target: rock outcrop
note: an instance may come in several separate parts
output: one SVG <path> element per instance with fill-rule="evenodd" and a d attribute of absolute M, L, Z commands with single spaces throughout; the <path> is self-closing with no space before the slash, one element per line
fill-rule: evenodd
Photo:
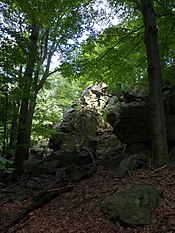
<path fill-rule="evenodd" d="M 53 150 L 59 161 L 60 167 L 66 167 L 72 165 L 85 166 L 83 165 L 93 164 L 94 166 L 101 165 L 107 168 L 121 169 L 119 172 L 118 177 L 122 177 L 129 171 L 131 171 L 142 165 L 150 162 L 151 146 L 150 105 L 148 96 L 140 96 L 129 92 L 125 93 L 120 97 L 118 103 L 116 100 L 116 96 L 108 93 L 105 85 L 99 85 L 95 84 L 88 87 L 83 93 L 80 101 L 75 102 L 65 110 L 63 121 L 55 126 L 56 132 L 50 140 L 49 145 Z M 175 89 L 169 86 L 163 88 L 164 94 L 164 100 L 166 119 L 167 133 L 167 137 L 170 151 L 175 147 L 175 106 L 174 102 L 175 96 Z M 175 153 L 173 152 L 171 156 L 173 158 Z M 123 164 L 127 165 L 124 169 Z M 123 159 L 124 161 L 120 164 Z"/>
<path fill-rule="evenodd" d="M 50 140 L 49 143 L 49 147 L 52 148 L 60 161 L 60 166 L 65 167 L 71 165 L 83 165 L 94 164 L 95 167 L 98 164 L 109 166 L 111 165 L 114 166 L 114 159 L 116 167 L 121 160 L 117 158 L 120 154 L 122 146 L 120 141 L 113 132 L 113 130 L 109 123 L 104 120 L 104 111 L 109 102 L 111 103 L 111 96 L 106 89 L 106 85 L 96 85 L 98 84 L 89 86 L 82 94 L 81 100 L 74 103 L 66 109 L 63 115 L 63 121 L 55 126 L 56 132 Z M 113 103 L 115 100 L 113 97 Z"/>
<path fill-rule="evenodd" d="M 123 98 L 122 102 L 108 107 L 107 112 L 107 119 L 110 124 L 113 128 L 114 133 L 121 142 L 127 145 L 127 149 L 133 145 L 140 143 L 146 145 L 149 150 L 151 143 L 151 133 L 150 110 L 150 104 L 146 96 L 141 98 L 131 95 L 128 99 Z M 175 106 L 174 102 L 175 98 L 175 88 L 171 87 L 164 87 L 163 90 L 164 97 L 165 115 L 166 120 L 167 136 L 169 148 L 169 152 L 175 145 Z"/>
<path fill-rule="evenodd" d="M 128 144 L 146 142 L 150 141 L 150 113 L 149 104 L 148 104 L 144 102 L 130 102 L 132 103 L 125 104 L 121 104 L 120 109 L 120 114 L 118 118 L 116 120 L 114 124 L 114 128 L 113 131 L 115 134 L 123 143 Z"/>

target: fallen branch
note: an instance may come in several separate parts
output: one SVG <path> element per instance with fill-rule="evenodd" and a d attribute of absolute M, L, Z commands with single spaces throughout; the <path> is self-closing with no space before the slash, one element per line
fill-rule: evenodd
<path fill-rule="evenodd" d="M 57 189 L 49 190 L 46 191 L 38 194 L 38 195 L 33 198 L 32 202 L 29 206 L 25 208 L 17 214 L 13 220 L 7 225 L 4 231 L 2 231 L 2 233 L 6 233 L 8 230 L 8 229 L 17 224 L 22 220 L 29 215 L 29 213 L 37 209 L 42 207 L 46 204 L 53 200 L 56 197 L 61 194 L 69 191 L 74 188 L 74 185 L 66 184 L 65 184 L 61 186 L 63 187 L 58 187 Z"/>
<path fill-rule="evenodd" d="M 17 192 L 5 189 L 0 189 L 0 192 L 5 193 L 15 193 Z"/>
<path fill-rule="evenodd" d="M 148 174 L 147 176 L 149 176 L 156 172 L 160 171 L 161 170 L 162 170 L 168 166 L 166 165 L 165 165 L 161 167 L 156 169 Z"/>
<path fill-rule="evenodd" d="M 33 198 L 30 205 L 27 207 L 21 210 L 14 218 L 5 228 L 6 229 L 1 230 L 1 233 L 5 233 L 8 232 L 8 229 L 14 226 L 19 223 L 23 220 L 27 220 L 27 217 L 31 212 L 40 208 L 51 201 L 59 195 L 69 191 L 73 189 L 75 186 L 70 180 L 66 180 L 65 182 L 60 185 L 61 184 L 57 182 L 46 190 L 40 193 Z M 89 178 L 92 175 L 96 172 L 96 170 L 94 167 L 93 169 L 89 169 L 87 172 L 73 182 L 77 182 L 83 179 Z"/>
<path fill-rule="evenodd" d="M 155 173 L 161 170 L 162 170 L 168 166 L 166 165 L 165 165 L 161 167 L 156 169 L 149 173 L 144 175 L 139 176 L 140 178 L 144 178 L 151 177 L 160 176 L 158 175 L 152 175 Z"/>

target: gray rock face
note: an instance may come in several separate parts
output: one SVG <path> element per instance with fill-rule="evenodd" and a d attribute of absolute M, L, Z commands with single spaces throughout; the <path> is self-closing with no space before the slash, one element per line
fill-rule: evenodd
<path fill-rule="evenodd" d="M 119 190 L 115 192 L 115 193 L 108 197 L 103 201 L 101 209 L 108 219 L 115 223 L 118 223 L 130 225 L 142 225 L 149 224 L 152 222 L 154 215 L 154 211 L 160 204 L 162 200 L 161 196 L 162 192 L 148 185 L 144 185 L 132 184 L 134 185 L 129 185 L 125 187 L 119 188 Z"/>
<path fill-rule="evenodd" d="M 65 110 L 63 121 L 56 125 L 57 131 L 50 140 L 50 147 L 55 151 L 62 151 L 60 157 L 63 162 L 64 152 L 71 154 L 76 154 L 76 159 L 74 158 L 74 164 L 87 165 L 94 162 L 94 158 L 101 166 L 116 168 L 122 160 L 129 157 L 125 154 L 133 155 L 143 153 L 148 155 L 147 159 L 149 159 L 151 144 L 150 104 L 147 97 L 140 97 L 129 92 L 125 93 L 118 103 L 116 101 L 116 96 L 107 93 L 106 86 L 96 84 L 88 87 L 83 93 L 80 101 L 75 102 Z M 172 87 L 164 90 L 164 100 L 166 115 L 167 137 L 170 151 L 175 145 L 175 103 L 174 105 L 175 92 Z M 108 122 L 105 122 L 103 115 L 105 113 Z M 71 161 L 68 155 L 67 159 Z M 65 160 L 62 164 L 66 164 Z"/>
<path fill-rule="evenodd" d="M 83 107 L 82 109 L 76 111 L 75 117 L 68 121 L 63 121 L 61 124 L 59 131 L 63 132 L 62 136 L 61 134 L 62 143 L 60 146 L 61 149 L 68 151 L 76 150 L 79 152 L 82 146 L 83 145 L 87 144 L 87 142 L 89 139 L 89 137 L 96 136 L 97 131 L 106 127 L 105 123 L 102 118 L 102 116 L 98 114 L 96 110 L 88 109 L 87 107 Z"/>
<path fill-rule="evenodd" d="M 151 138 L 150 131 L 150 115 L 149 104 L 148 104 L 144 102 L 131 102 L 133 103 L 125 104 L 121 105 L 120 110 L 120 114 L 118 118 L 114 124 L 114 131 L 113 131 L 119 139 L 120 140 L 125 143 L 128 144 L 136 143 L 141 142 L 145 142 L 150 141 L 150 136 Z"/>
<path fill-rule="evenodd" d="M 149 164 L 150 158 L 150 154 L 145 152 L 143 153 L 135 154 L 133 155 L 123 159 L 118 166 L 116 170 L 116 177 L 118 178 L 122 178 L 126 175 L 132 173 L 132 171 L 136 170 L 137 168 L 142 167 Z"/>
<path fill-rule="evenodd" d="M 87 88 L 84 91 L 81 98 L 83 104 L 86 105 L 94 106 L 97 109 L 101 109 L 105 107 L 110 98 L 108 94 L 106 92 L 106 88 L 107 88 L 106 84 L 101 84 L 103 85 L 94 84 L 96 85 L 91 85 Z"/>
<path fill-rule="evenodd" d="M 110 124 L 113 128 L 114 133 L 122 143 L 126 144 L 127 148 L 134 144 L 138 143 L 142 143 L 150 148 L 151 142 L 151 132 L 150 109 L 150 105 L 148 99 L 143 97 L 139 99 L 138 97 L 131 95 L 127 95 L 126 98 L 124 97 L 121 103 L 117 103 L 113 102 L 106 110 L 107 115 L 107 119 Z M 175 145 L 175 87 L 168 87 L 168 89 L 163 87 L 165 113 L 167 136 L 169 148 L 170 152 Z"/>
<path fill-rule="evenodd" d="M 175 143 L 175 115 L 167 115 L 166 118 L 167 135 L 167 139 L 170 141 L 174 141 Z"/>
<path fill-rule="evenodd" d="M 59 150 L 55 152 L 54 153 L 55 157 L 57 157 L 58 161 L 58 167 L 65 167 L 76 164 L 77 158 L 78 158 L 78 154 L 76 150 L 72 151 L 69 151 Z"/>
<path fill-rule="evenodd" d="M 54 153 L 58 155 L 58 159 L 63 161 L 59 163 L 64 167 L 71 164 L 69 163 L 72 161 L 74 165 L 76 164 L 80 166 L 84 165 L 93 164 L 97 162 L 93 160 L 99 159 L 103 160 L 105 156 L 106 157 L 111 160 L 114 157 L 118 155 L 118 151 L 120 151 L 120 142 L 112 131 L 113 130 L 109 123 L 105 122 L 103 115 L 104 110 L 107 105 L 114 102 L 114 98 L 111 98 L 111 95 L 107 93 L 106 89 L 106 85 L 99 85 L 95 84 L 88 87 L 83 93 L 80 102 L 76 102 L 67 108 L 66 109 L 63 115 L 64 116 L 63 121 L 56 125 L 55 129 L 59 132 L 54 134 L 49 143 L 50 147 L 56 152 Z M 71 160 L 71 157 L 75 158 Z"/>
<path fill-rule="evenodd" d="M 175 115 L 175 87 L 166 86 L 164 93 L 164 97 L 165 109 L 166 113 L 171 115 Z"/>

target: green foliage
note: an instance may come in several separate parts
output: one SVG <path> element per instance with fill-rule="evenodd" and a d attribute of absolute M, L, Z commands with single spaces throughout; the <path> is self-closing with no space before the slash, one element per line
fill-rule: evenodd
<path fill-rule="evenodd" d="M 139 90 L 143 87 L 147 88 L 147 67 L 146 54 L 144 42 L 144 31 L 142 17 L 138 10 L 134 1 L 123 1 L 107 0 L 111 7 L 110 9 L 108 4 L 105 9 L 100 9 L 99 4 L 100 1 L 78 0 L 36 0 L 25 1 L 21 0 L 3 0 L 0 4 L 0 8 L 3 15 L 0 32 L 0 110 L 3 114 L 0 117 L 0 141 L 3 142 L 4 116 L 5 110 L 7 106 L 7 140 L 10 136 L 10 130 L 15 115 L 18 124 L 18 117 L 20 105 L 23 99 L 23 89 L 25 85 L 25 74 L 29 58 L 34 57 L 35 62 L 29 92 L 30 102 L 35 101 L 35 97 L 33 93 L 39 91 L 33 122 L 32 135 L 33 140 L 43 137 L 49 137 L 52 132 L 52 126 L 61 120 L 63 111 L 68 105 L 79 98 L 88 83 L 100 82 L 105 82 L 113 93 L 119 93 L 121 89 L 129 88 Z M 175 21 L 174 2 L 171 0 L 165 1 L 155 1 L 155 7 L 159 32 L 159 46 L 161 53 L 161 60 L 163 75 L 165 80 L 175 84 L 174 74 L 175 68 L 175 59 L 174 55 L 175 45 L 174 41 L 175 31 Z M 61 74 L 50 75 L 50 58 L 57 54 L 61 62 L 61 67 L 57 67 Z M 32 54 L 31 45 L 31 33 L 33 24 L 37 24 L 39 32 L 36 49 Z M 115 16 L 118 15 L 119 21 L 117 25 L 111 25 L 110 20 L 111 15 Z M 98 22 L 103 27 L 96 33 L 93 27 L 94 22 Z M 8 96 L 8 107 L 4 101 L 5 97 L 4 90 Z M 87 40 L 82 40 L 82 36 L 86 33 L 90 36 Z M 93 4 L 96 2 L 97 5 L 96 10 Z M 45 83 L 43 90 L 39 88 Z"/>
<path fill-rule="evenodd" d="M 55 125 L 62 120 L 63 116 L 63 112 L 67 106 L 68 106 L 73 102 L 79 99 L 83 91 L 87 85 L 87 83 L 82 83 L 82 81 L 73 81 L 75 80 L 70 81 L 64 78 L 59 74 L 55 74 L 51 76 L 47 80 L 43 89 L 39 92 L 37 100 L 37 104 L 35 110 L 34 118 L 33 120 L 32 137 L 33 141 L 37 141 L 38 139 L 45 138 L 49 138 L 54 131 L 53 126 Z"/>
<path fill-rule="evenodd" d="M 84 45 L 82 45 L 81 51 L 77 57 L 68 64 L 63 62 L 63 75 L 66 65 L 70 74 L 72 70 L 72 76 L 77 76 L 85 80 L 90 80 L 99 82 L 103 82 L 107 83 L 110 89 L 114 92 L 118 92 L 122 88 L 123 88 L 132 84 L 136 84 L 139 80 L 145 78 L 146 68 L 146 62 L 145 64 L 146 56 L 143 41 L 143 30 L 140 24 L 138 30 L 133 31 L 122 27 L 124 25 L 118 25 L 107 29 L 96 39 L 90 37 Z"/>
<path fill-rule="evenodd" d="M 64 1 L 50 0 L 46 1 L 40 0 L 35 1 L 31 0 L 27 2 L 20 0 L 4 0 L 0 2 L 1 17 L 0 38 L 1 51 L 0 52 L 0 85 L 8 85 L 8 105 L 9 106 L 4 106 L 3 96 L 1 96 L 0 108 L 4 114 L 5 107 L 7 108 L 8 121 L 6 125 L 8 128 L 5 141 L 8 142 L 10 137 L 10 131 L 13 126 L 14 118 L 15 120 L 16 128 L 19 129 L 19 121 L 23 116 L 19 116 L 22 104 L 26 101 L 29 106 L 25 109 L 30 109 L 31 104 L 35 104 L 37 94 L 44 84 L 47 78 L 53 71 L 51 72 L 50 66 L 53 55 L 57 54 L 60 60 L 65 58 L 66 54 L 69 54 L 76 45 L 85 28 L 90 30 L 91 26 L 90 25 L 94 12 L 92 8 L 93 1 L 83 0 L 62 0 Z M 55 123 L 56 117 L 60 118 L 60 113 L 66 104 L 65 101 L 71 97 L 70 90 L 64 95 L 68 95 L 64 99 L 64 104 L 59 103 L 59 104 L 50 99 L 50 107 L 48 107 L 49 103 L 42 105 L 41 112 L 46 115 L 46 110 L 48 111 L 48 115 L 42 122 L 42 119 L 38 121 L 35 125 L 39 125 L 41 121 L 44 128 Z M 2 133 L 0 139 L 4 140 L 3 130 L 4 124 L 3 119 L 0 119 L 0 129 Z M 36 114 L 39 118 L 42 114 L 37 109 Z M 40 96 L 38 102 L 46 103 L 46 99 L 41 100 Z M 37 128 L 39 136 L 41 127 Z M 74 40 L 74 44 L 69 42 Z M 27 112 L 25 118 L 29 116 Z M 24 131 L 26 126 L 22 126 Z M 30 126 L 28 126 L 28 130 L 30 131 Z M 48 136 L 47 130 L 42 130 L 45 131 Z M 0 118 L 3 118 L 3 113 Z M 60 86 L 60 88 L 65 89 Z"/>
<path fill-rule="evenodd" d="M 112 92 L 119 92 L 121 88 L 124 89 L 133 86 L 141 86 L 143 83 L 147 88 L 147 61 L 144 40 L 144 31 L 142 15 L 137 8 L 137 6 L 134 1 L 118 1 L 110 0 L 108 1 L 116 12 L 118 12 L 119 21 L 118 25 L 105 28 L 98 36 L 91 35 L 77 52 L 76 56 L 62 63 L 62 72 L 66 77 L 66 73 L 70 76 L 75 78 L 79 77 L 81 79 L 107 83 Z M 163 79 L 167 80 L 172 83 L 174 83 L 174 41 L 175 29 L 174 25 L 175 21 L 175 14 L 173 5 L 173 1 L 163 2 L 156 1 L 155 6 L 156 14 L 160 16 L 157 20 L 159 32 L 159 45 L 162 65 Z"/>
<path fill-rule="evenodd" d="M 13 170 L 13 168 L 11 168 L 8 166 L 13 164 L 13 161 L 8 160 L 1 156 L 0 157 L 0 172 L 9 173 L 11 173 Z"/>

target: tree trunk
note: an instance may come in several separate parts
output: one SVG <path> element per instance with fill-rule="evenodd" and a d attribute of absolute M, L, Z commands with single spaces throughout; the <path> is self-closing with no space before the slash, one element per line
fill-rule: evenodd
<path fill-rule="evenodd" d="M 28 125 L 29 121 L 29 114 L 28 116 L 29 111 L 29 107 L 30 99 L 32 98 L 31 94 L 32 82 L 32 78 L 34 73 L 34 69 L 36 64 L 37 59 L 37 43 L 39 30 L 37 24 L 36 26 L 35 21 L 32 26 L 32 30 L 30 38 L 30 44 L 28 58 L 25 75 L 24 76 L 25 81 L 23 89 L 23 96 L 22 98 L 20 111 L 19 118 L 18 133 L 17 138 L 17 142 L 14 165 L 15 166 L 15 170 L 13 174 L 14 177 L 18 177 L 24 174 L 24 159 L 27 159 L 29 154 L 29 146 L 30 140 L 27 135 L 30 135 L 30 125 Z"/>
<path fill-rule="evenodd" d="M 14 176 L 16 177 L 21 176 L 24 172 L 24 166 L 23 168 L 24 159 L 28 157 L 28 148 L 29 146 L 28 141 L 26 135 L 28 131 L 28 124 L 27 126 L 28 120 L 28 109 L 30 94 L 30 80 L 26 80 L 31 78 L 29 77 L 29 75 L 26 79 L 25 88 L 24 86 L 23 95 L 23 99 L 21 105 L 19 117 L 19 123 L 18 128 L 17 141 L 15 157 L 15 164 L 14 162 L 15 167 Z M 33 68 L 31 65 L 30 69 L 32 72 L 32 68 Z"/>
<path fill-rule="evenodd" d="M 45 50 L 44 54 L 37 54 L 37 42 L 38 38 L 39 30 L 35 22 L 32 27 L 32 30 L 30 38 L 31 42 L 30 48 L 30 52 L 28 56 L 28 61 L 26 71 L 24 88 L 23 89 L 23 95 L 20 113 L 19 122 L 17 142 L 17 148 L 15 156 L 15 168 L 14 177 L 21 176 L 24 172 L 24 166 L 23 168 L 24 159 L 28 159 L 29 152 L 30 138 L 32 125 L 32 121 L 36 103 L 37 94 L 43 86 L 45 81 L 49 75 L 49 70 L 52 57 L 58 45 L 56 42 L 53 42 L 51 46 L 49 52 L 47 47 L 48 43 L 48 36 L 46 37 L 45 46 Z M 39 82 L 39 77 L 41 66 L 45 60 L 47 56 L 47 61 L 44 72 L 40 81 Z"/>
<path fill-rule="evenodd" d="M 5 110 L 3 116 L 3 127 L 4 125 L 3 130 L 3 142 L 2 151 L 2 155 L 4 158 L 6 151 L 5 151 L 6 149 L 6 143 L 7 129 L 7 121 L 8 107 L 8 98 L 7 89 L 5 93 L 4 92 L 5 100 Z"/>
<path fill-rule="evenodd" d="M 158 46 L 157 38 L 158 30 L 156 27 L 156 22 L 154 8 L 153 4 L 153 0 L 141 0 L 141 10 L 143 15 L 143 19 L 145 28 L 145 43 L 147 54 L 148 66 L 149 88 L 149 92 L 151 104 L 151 118 L 152 148 L 153 164 L 157 166 L 162 166 L 169 163 L 169 159 L 167 147 L 166 127 L 165 120 L 163 103 L 162 88 L 161 68 L 160 61 Z"/>
<path fill-rule="evenodd" d="M 32 100 L 30 100 L 29 108 L 28 112 L 28 116 L 27 120 L 28 130 L 27 129 L 26 133 L 25 137 L 28 144 L 30 147 L 30 141 L 32 126 L 33 117 L 36 104 L 37 93 L 35 92 L 33 95 Z M 28 159 L 29 151 L 28 149 L 27 157 L 23 158 L 26 160 Z"/>
<path fill-rule="evenodd" d="M 19 105 L 19 101 L 13 103 L 14 107 L 14 111 L 13 113 L 11 126 L 10 135 L 9 148 L 13 150 L 15 148 L 17 140 L 17 136 L 18 122 Z"/>

